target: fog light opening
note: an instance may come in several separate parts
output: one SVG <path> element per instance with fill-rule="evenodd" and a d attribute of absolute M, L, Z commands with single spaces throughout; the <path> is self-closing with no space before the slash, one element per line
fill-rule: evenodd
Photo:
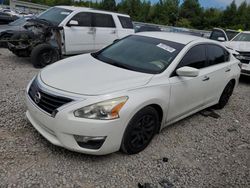
<path fill-rule="evenodd" d="M 98 136 L 94 137 L 90 136 L 86 136 L 74 135 L 74 137 L 79 146 L 83 148 L 90 149 L 99 149 L 103 144 L 106 138 L 106 136 Z"/>

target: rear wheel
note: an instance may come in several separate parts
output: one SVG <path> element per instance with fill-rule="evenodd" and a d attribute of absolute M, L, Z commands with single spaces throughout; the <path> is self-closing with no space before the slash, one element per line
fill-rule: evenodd
<path fill-rule="evenodd" d="M 216 110 L 217 109 L 221 109 L 225 107 L 225 106 L 228 102 L 233 92 L 234 86 L 235 85 L 234 81 L 230 81 L 226 86 L 225 89 L 224 89 L 219 101 L 217 105 L 215 105 Z"/>
<path fill-rule="evenodd" d="M 45 67 L 45 66 L 53 63 L 59 60 L 60 56 L 59 57 L 59 53 L 57 49 L 48 44 L 39 44 L 32 50 L 31 55 L 31 61 L 34 67 L 39 68 Z"/>
<path fill-rule="evenodd" d="M 140 152 L 146 148 L 149 144 L 157 131 L 159 126 L 159 117 L 157 111 L 152 107 L 148 106 L 136 113 L 129 123 L 124 134 L 122 143 L 121 148 L 122 151 L 128 154 L 135 154 Z"/>

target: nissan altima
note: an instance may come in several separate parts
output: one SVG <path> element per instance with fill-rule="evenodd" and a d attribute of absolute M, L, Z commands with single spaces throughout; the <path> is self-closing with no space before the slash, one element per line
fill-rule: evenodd
<path fill-rule="evenodd" d="M 213 106 L 217 108 L 222 108 L 228 103 L 229 99 L 238 83 L 240 72 L 239 61 L 224 47 L 218 42 L 198 37 L 171 33 L 153 32 L 144 32 L 123 38 L 98 52 L 76 56 L 62 60 L 47 67 L 32 79 L 28 85 L 26 92 L 27 109 L 26 116 L 31 123 L 40 134 L 53 144 L 71 150 L 89 154 L 102 155 L 120 150 L 128 154 L 135 154 L 142 151 L 149 145 L 155 134 L 159 132 L 165 127 L 177 121 L 208 107 Z"/>

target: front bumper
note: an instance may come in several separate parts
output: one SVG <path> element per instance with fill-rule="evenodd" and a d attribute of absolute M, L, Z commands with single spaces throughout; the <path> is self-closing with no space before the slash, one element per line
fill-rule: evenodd
<path fill-rule="evenodd" d="M 70 110 L 65 109 L 58 112 L 56 116 L 52 117 L 45 113 L 40 110 L 33 102 L 26 93 L 26 102 L 28 110 L 27 109 L 26 115 L 28 119 L 35 129 L 44 137 L 53 144 L 59 146 L 63 147 L 70 150 L 88 154 L 102 155 L 114 152 L 119 150 L 121 143 L 125 125 L 121 119 L 111 120 L 94 120 L 74 117 Z M 89 149 L 80 147 L 74 137 L 74 135 L 77 135 L 93 137 L 106 137 L 105 141 L 99 149 Z"/>

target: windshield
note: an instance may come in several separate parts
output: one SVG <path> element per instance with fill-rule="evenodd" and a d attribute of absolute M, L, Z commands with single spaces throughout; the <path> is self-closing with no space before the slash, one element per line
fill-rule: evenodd
<path fill-rule="evenodd" d="M 235 37 L 232 41 L 243 41 L 250 42 L 250 33 L 241 33 Z"/>
<path fill-rule="evenodd" d="M 235 31 L 232 31 L 228 30 L 226 31 L 225 31 L 228 38 L 228 40 L 230 40 L 236 36 L 239 32 Z"/>
<path fill-rule="evenodd" d="M 20 18 L 8 24 L 8 25 L 13 26 L 21 26 L 25 24 L 26 23 L 26 19 L 23 17 L 21 18 Z"/>
<path fill-rule="evenodd" d="M 37 17 L 40 19 L 44 19 L 51 22 L 53 24 L 57 26 L 73 11 L 70 10 L 56 7 L 52 7 L 54 8 L 51 8 L 44 12 L 40 15 Z"/>
<path fill-rule="evenodd" d="M 135 71 L 153 74 L 161 73 L 168 67 L 177 55 L 184 46 L 185 45 L 169 41 L 154 38 L 134 35 L 130 35 L 132 36 L 127 37 L 96 53 L 92 53 L 92 56 L 104 62 L 123 68 Z"/>

